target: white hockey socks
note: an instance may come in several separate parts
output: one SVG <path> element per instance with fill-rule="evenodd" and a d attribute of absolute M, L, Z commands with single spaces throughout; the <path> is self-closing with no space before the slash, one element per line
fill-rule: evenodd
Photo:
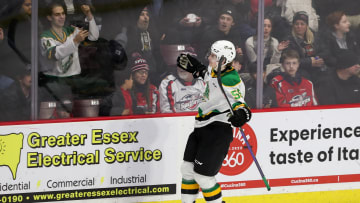
<path fill-rule="evenodd" d="M 213 176 L 206 176 L 199 174 L 195 173 L 195 175 L 194 176 L 196 181 L 200 186 L 202 190 L 203 195 L 207 203 L 222 203 L 222 195 L 220 186 L 216 181 L 215 177 Z"/>
<path fill-rule="evenodd" d="M 199 191 L 199 186 L 195 180 L 194 177 L 194 172 L 193 167 L 194 169 L 194 165 L 193 163 L 184 161 L 181 167 L 182 179 L 181 191 L 181 195 L 182 203 L 193 203 L 196 199 L 198 195 Z"/>

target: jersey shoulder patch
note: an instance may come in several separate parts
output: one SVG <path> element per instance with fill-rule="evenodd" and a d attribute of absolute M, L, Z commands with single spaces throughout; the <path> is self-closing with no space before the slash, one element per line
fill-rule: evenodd
<path fill-rule="evenodd" d="M 241 81 L 239 74 L 235 71 L 237 70 L 233 70 L 229 72 L 227 72 L 222 76 L 221 80 L 224 86 L 230 86 L 230 87 L 238 85 Z"/>

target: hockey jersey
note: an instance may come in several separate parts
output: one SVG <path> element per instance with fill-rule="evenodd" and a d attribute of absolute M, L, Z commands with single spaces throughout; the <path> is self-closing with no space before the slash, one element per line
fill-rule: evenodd
<path fill-rule="evenodd" d="M 229 104 L 227 102 L 224 95 L 221 90 L 218 83 L 217 75 L 213 69 L 209 66 L 207 72 L 204 77 L 205 85 L 206 86 L 205 91 L 203 94 L 203 99 L 202 103 L 200 103 L 197 116 L 196 115 L 195 127 L 202 127 L 216 121 L 227 123 L 230 116 Z M 232 106 L 234 111 L 240 107 L 247 106 L 244 99 L 245 95 L 245 86 L 239 75 L 236 70 L 232 67 L 228 67 L 222 71 L 221 76 L 222 85 L 224 89 L 226 96 L 229 100 Z"/>
<path fill-rule="evenodd" d="M 78 51 L 78 44 L 75 44 L 73 40 L 80 30 L 78 28 L 70 27 L 63 27 L 63 40 L 58 36 L 55 31 L 51 29 L 44 32 L 41 36 L 41 52 L 42 56 L 40 61 L 43 73 L 47 75 L 59 77 L 66 77 L 80 74 L 81 70 Z M 88 39 L 92 41 L 96 41 L 99 36 L 99 31 L 93 18 L 89 23 L 89 34 Z"/>
<path fill-rule="evenodd" d="M 160 107 L 161 113 L 166 113 L 187 112 L 196 111 L 202 99 L 202 94 L 205 89 L 205 85 L 203 79 L 196 79 L 191 83 L 187 85 L 182 81 L 173 75 L 170 75 L 163 79 L 159 87 L 160 99 Z"/>
<path fill-rule="evenodd" d="M 300 76 L 297 80 L 290 80 L 289 76 L 283 75 L 278 75 L 272 79 L 271 85 L 275 89 L 277 102 L 279 107 L 294 107 L 309 106 L 313 106 L 318 104 L 316 99 L 312 82 Z"/>

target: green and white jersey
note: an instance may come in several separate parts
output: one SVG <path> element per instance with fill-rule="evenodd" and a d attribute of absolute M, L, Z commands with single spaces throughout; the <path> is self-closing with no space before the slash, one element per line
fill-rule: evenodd
<path fill-rule="evenodd" d="M 81 70 L 78 51 L 78 44 L 75 44 L 73 40 L 80 30 L 78 28 L 70 27 L 63 27 L 63 38 L 57 35 L 55 31 L 51 29 L 44 32 L 41 36 L 41 52 L 42 56 L 40 60 L 43 72 L 46 75 L 54 76 L 59 77 L 66 77 L 80 74 Z M 88 39 L 92 41 L 97 41 L 99 34 L 99 32 L 94 19 L 89 22 L 89 34 Z"/>
<path fill-rule="evenodd" d="M 217 121 L 228 123 L 228 119 L 230 115 L 229 106 L 218 84 L 217 75 L 211 67 L 208 67 L 208 70 L 204 77 L 204 80 L 206 84 L 206 88 L 203 97 L 203 102 L 200 103 L 198 110 L 198 115 L 196 116 L 195 127 L 202 127 L 212 122 Z M 232 67 L 228 67 L 222 71 L 221 76 L 222 85 L 224 89 L 225 93 L 229 100 L 232 105 L 233 111 L 243 106 L 247 106 L 244 99 L 245 95 L 245 86 L 239 75 L 236 70 Z"/>

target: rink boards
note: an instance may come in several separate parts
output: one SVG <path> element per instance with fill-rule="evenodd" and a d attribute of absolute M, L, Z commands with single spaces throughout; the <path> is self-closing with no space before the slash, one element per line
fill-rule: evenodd
<path fill-rule="evenodd" d="M 0 202 L 44 202 L 78 200 L 86 202 L 179 202 L 181 174 L 179 170 L 187 137 L 193 128 L 194 118 L 193 114 L 182 114 L 139 117 L 115 117 L 77 120 L 12 123 L 0 126 Z M 271 191 L 267 191 L 256 167 L 238 131 L 234 129 L 234 139 L 217 179 L 221 183 L 224 199 L 229 202 L 355 202 L 359 200 L 360 178 L 360 123 L 358 118 L 360 108 L 356 106 L 347 106 L 340 108 L 328 108 L 296 109 L 277 111 L 256 111 L 250 123 L 244 126 L 244 130 L 271 187 Z"/>

